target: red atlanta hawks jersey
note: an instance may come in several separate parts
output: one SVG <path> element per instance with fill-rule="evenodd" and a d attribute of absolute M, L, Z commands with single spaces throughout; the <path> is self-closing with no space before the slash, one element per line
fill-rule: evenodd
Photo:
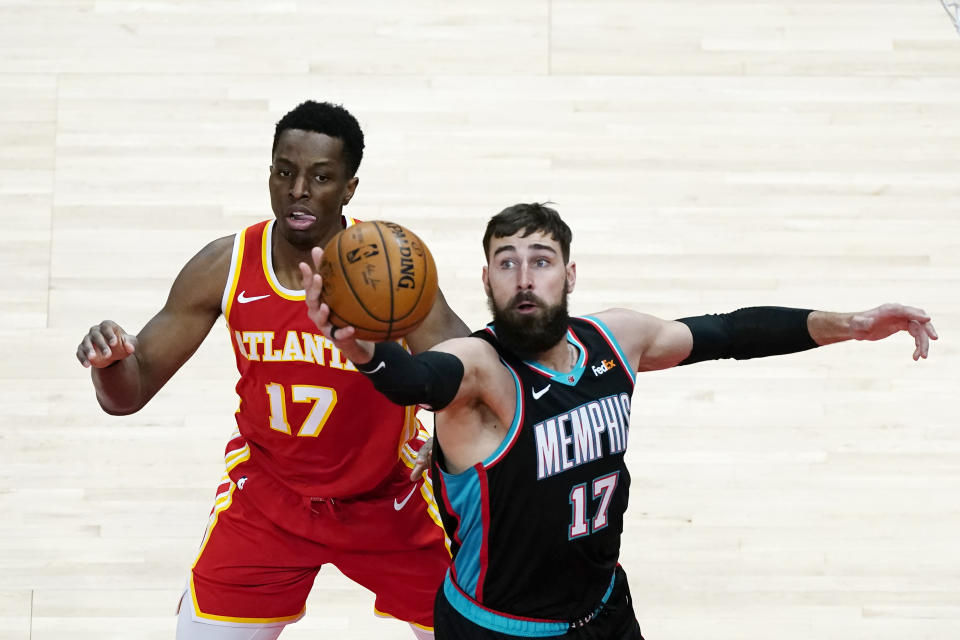
<path fill-rule="evenodd" d="M 378 393 L 367 379 L 319 331 L 307 315 L 303 290 L 289 290 L 278 281 L 272 262 L 273 219 L 246 228 L 235 236 L 231 265 L 222 303 L 240 376 L 236 389 L 241 401 L 236 416 L 240 436 L 231 439 L 226 456 L 228 469 L 250 459 L 304 496 L 347 498 L 373 490 L 396 464 L 405 443 L 417 432 L 416 408 L 397 406 Z M 345 219 L 347 227 L 354 221 Z"/>

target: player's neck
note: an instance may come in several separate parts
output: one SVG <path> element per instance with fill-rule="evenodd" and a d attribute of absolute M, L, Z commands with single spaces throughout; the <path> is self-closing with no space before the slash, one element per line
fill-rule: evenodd
<path fill-rule="evenodd" d="M 298 263 L 303 262 L 312 265 L 311 249 L 315 246 L 324 247 L 328 241 L 342 229 L 342 215 L 338 212 L 334 219 L 327 221 L 325 225 L 327 227 L 315 243 L 305 247 L 291 243 L 276 226 L 272 237 L 271 248 L 273 268 L 280 282 L 283 286 L 293 290 L 302 290 L 301 276 Z"/>
<path fill-rule="evenodd" d="M 568 373 L 573 370 L 578 358 L 578 353 L 576 348 L 568 342 L 566 335 L 564 338 L 548 350 L 539 354 L 536 359 L 536 362 L 554 371 L 561 373 Z"/>
<path fill-rule="evenodd" d="M 301 251 L 287 242 L 274 240 L 272 250 L 273 269 L 281 285 L 289 289 L 297 291 L 303 288 L 299 270 L 299 262 L 311 263 L 310 251 Z"/>
<path fill-rule="evenodd" d="M 280 234 L 274 233 L 272 239 L 272 260 L 274 271 L 281 284 L 285 287 L 294 290 L 302 289 L 301 275 L 299 269 L 299 263 L 304 262 L 312 265 L 311 248 L 303 248 L 293 245 Z M 322 247 L 326 244 L 326 238 L 316 244 Z"/>

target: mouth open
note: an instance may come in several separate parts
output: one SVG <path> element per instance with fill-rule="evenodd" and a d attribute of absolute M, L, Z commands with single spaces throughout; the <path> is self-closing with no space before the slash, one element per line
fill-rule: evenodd
<path fill-rule="evenodd" d="M 524 301 L 519 303 L 514 307 L 517 312 L 522 314 L 526 314 L 535 312 L 538 307 L 534 302 Z"/>
<path fill-rule="evenodd" d="M 287 217 L 288 224 L 292 229 L 304 231 L 316 222 L 316 217 L 308 212 L 300 210 L 294 210 L 289 213 Z"/>

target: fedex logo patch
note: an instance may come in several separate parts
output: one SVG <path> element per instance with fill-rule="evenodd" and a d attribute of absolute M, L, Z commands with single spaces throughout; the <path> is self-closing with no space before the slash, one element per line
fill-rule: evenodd
<path fill-rule="evenodd" d="M 608 371 L 616 367 L 616 363 L 612 360 L 602 360 L 601 364 L 591 367 L 594 375 L 598 377 L 602 375 Z"/>

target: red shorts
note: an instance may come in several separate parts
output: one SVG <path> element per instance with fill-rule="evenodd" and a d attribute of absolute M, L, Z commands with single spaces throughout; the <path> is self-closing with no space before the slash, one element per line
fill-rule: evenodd
<path fill-rule="evenodd" d="M 192 568 L 190 587 L 194 619 L 222 624 L 276 625 L 295 621 L 304 614 L 306 599 L 321 565 L 334 564 L 344 575 L 376 594 L 375 612 L 432 629 L 434 598 L 451 559 L 429 482 L 422 477 L 415 485 L 409 479 L 410 467 L 401 460 L 372 494 L 348 500 L 307 498 L 292 491 L 250 460 L 233 467 L 227 488 L 218 495 L 197 561 Z M 409 442 L 417 450 L 422 441 Z"/>

